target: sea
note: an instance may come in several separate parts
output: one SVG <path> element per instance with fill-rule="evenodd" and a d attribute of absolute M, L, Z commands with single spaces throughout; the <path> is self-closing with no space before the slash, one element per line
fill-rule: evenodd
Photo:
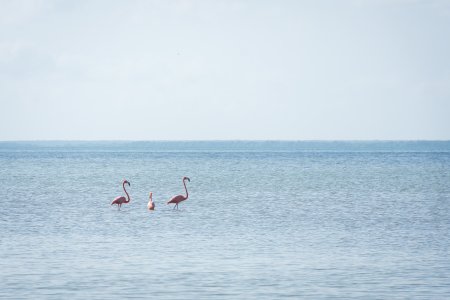
<path fill-rule="evenodd" d="M 354 299 L 450 299 L 450 141 L 100 141 L 24 141 L 20 142 L 0 142 L 0 299 Z M 127 189 L 132 200 L 119 210 L 110 203 L 115 197 L 125 195 L 121 185 L 124 178 L 131 183 Z M 172 196 L 186 193 L 181 179 L 186 176 L 191 179 L 185 183 L 190 197 L 175 209 L 166 203 Z M 147 211 L 148 193 L 153 192 L 155 211 Z"/>

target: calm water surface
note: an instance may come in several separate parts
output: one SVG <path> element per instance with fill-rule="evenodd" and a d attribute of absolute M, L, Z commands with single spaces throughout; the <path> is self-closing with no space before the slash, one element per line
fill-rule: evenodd
<path fill-rule="evenodd" d="M 450 142 L 0 142 L 0 176 L 2 180 L 0 224 L 0 298 L 89 299 L 123 298 L 202 299 L 242 298 L 249 299 L 308 298 L 399 298 L 449 299 L 450 295 Z M 190 176 L 189 197 L 176 212 L 164 203 L 173 195 L 183 193 L 182 176 Z M 129 190 L 132 200 L 119 211 L 109 203 L 123 192 L 120 181 L 125 178 L 132 182 Z M 146 207 L 149 191 L 154 192 L 155 212 L 147 212 Z"/>

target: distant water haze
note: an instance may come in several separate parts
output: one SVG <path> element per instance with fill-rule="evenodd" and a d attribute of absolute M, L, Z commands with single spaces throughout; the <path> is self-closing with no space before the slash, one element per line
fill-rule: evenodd
<path fill-rule="evenodd" d="M 267 140 L 400 140 L 450 140 L 450 128 L 450 1 L 429 1 L 119 1 L 26 1 L 0 1 L 0 140 Z"/>

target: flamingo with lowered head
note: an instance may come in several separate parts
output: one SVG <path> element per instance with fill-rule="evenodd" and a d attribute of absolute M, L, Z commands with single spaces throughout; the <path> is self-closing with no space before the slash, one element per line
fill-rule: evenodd
<path fill-rule="evenodd" d="M 120 209 L 122 204 L 125 203 L 129 203 L 131 199 L 125 188 L 125 184 L 128 184 L 130 187 L 130 182 L 126 180 L 123 180 L 122 186 L 123 184 L 123 191 L 124 189 L 126 196 L 127 194 L 127 198 L 126 198 L 123 196 L 116 197 L 112 202 L 111 205 L 117 204 L 118 206 L 119 211 Z"/>
<path fill-rule="evenodd" d="M 148 208 L 148 210 L 153 210 L 155 209 L 155 205 L 153 201 L 152 200 L 152 192 L 150 192 L 149 197 L 149 201 L 147 206 Z"/>
<path fill-rule="evenodd" d="M 174 203 L 176 205 L 172 208 L 175 209 L 175 206 L 178 210 L 178 204 L 183 201 L 187 199 L 188 199 L 188 192 L 186 187 L 185 180 L 188 180 L 190 183 L 190 179 L 187 177 L 183 177 L 183 179 L 182 180 L 185 188 L 186 194 L 186 196 L 182 195 L 177 195 L 172 197 L 167 203 L 168 204 Z"/>

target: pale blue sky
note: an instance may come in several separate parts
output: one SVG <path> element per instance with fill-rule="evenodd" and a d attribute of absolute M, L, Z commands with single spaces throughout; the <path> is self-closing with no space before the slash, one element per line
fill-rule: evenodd
<path fill-rule="evenodd" d="M 0 0 L 0 140 L 96 140 L 108 140 L 291 139 L 295 140 L 326 139 L 450 139 L 450 1 L 417 0 L 361 1 L 38 1 Z"/>

